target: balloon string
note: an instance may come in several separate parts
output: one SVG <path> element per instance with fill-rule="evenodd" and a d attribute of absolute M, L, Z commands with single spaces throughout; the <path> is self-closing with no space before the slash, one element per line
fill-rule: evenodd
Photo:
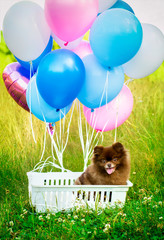
<path fill-rule="evenodd" d="M 90 132 L 90 128 L 88 131 L 87 123 L 85 120 L 86 126 L 86 141 L 84 145 L 84 141 L 83 132 L 82 126 L 81 113 L 80 102 L 78 107 L 79 111 L 79 118 L 78 122 L 79 134 L 82 148 L 84 160 L 84 172 L 87 166 L 88 161 L 91 156 L 94 145 L 96 145 L 99 143 L 99 139 L 98 141 L 97 138 L 99 134 L 99 132 L 98 131 L 94 137 L 96 123 L 97 121 L 96 116 L 93 112 L 90 117 L 90 120 L 93 124 L 90 125 L 94 125 L 92 130 L 92 127 L 91 130 L 91 134 Z M 100 108 L 103 100 L 104 95 L 106 95 L 106 104 L 107 102 L 107 91 L 108 85 L 109 71 L 107 71 L 106 82 L 105 80 L 104 88 L 102 94 L 102 95 L 99 106 Z M 101 133 L 102 141 L 103 143 L 103 133 Z M 88 111 L 90 111 L 89 109 Z"/>
<path fill-rule="evenodd" d="M 39 171 L 42 172 L 45 167 L 51 167 L 49 166 L 54 167 L 60 169 L 62 169 L 59 165 L 53 162 L 47 162 L 51 157 L 52 156 L 48 157 L 45 161 L 42 161 L 36 164 L 34 168 L 31 172 L 35 172 Z M 64 171 L 71 172 L 70 170 L 66 169 L 64 169 Z M 52 172 L 52 169 L 51 170 Z"/>
<path fill-rule="evenodd" d="M 116 102 L 117 108 L 116 118 L 115 127 L 115 131 L 114 144 L 117 140 L 117 132 L 118 120 L 119 106 L 120 98 L 119 95 L 116 101 L 118 102 Z M 128 79 L 124 84 L 125 85 L 127 85 L 131 82 L 135 80 L 132 78 Z"/>
<path fill-rule="evenodd" d="M 54 147 L 57 157 L 58 160 L 60 164 L 62 171 L 64 171 L 63 162 L 62 155 L 55 141 L 54 140 L 52 135 L 51 134 L 50 127 L 49 129 L 49 125 L 47 122 L 47 128 L 49 135 L 51 139 L 51 141 Z"/>
<path fill-rule="evenodd" d="M 43 112 L 42 109 L 39 97 L 39 93 L 37 87 L 36 82 L 35 80 L 35 85 L 37 96 L 38 101 L 40 110 L 43 118 L 46 125 L 46 130 L 45 131 L 49 130 L 48 131 L 48 132 L 51 138 L 51 143 L 53 146 L 53 140 L 52 142 L 53 137 L 51 133 L 50 126 L 49 128 L 49 123 L 47 123 Z M 43 151 L 42 155 L 42 159 L 43 157 L 45 148 L 46 142 L 45 142 Z M 52 152 L 52 156 L 54 160 L 56 160 L 53 153 Z M 46 165 L 43 165 L 43 169 L 44 167 Z M 46 136 L 45 137 L 46 139 Z M 44 162 L 45 164 L 45 161 Z"/>
<path fill-rule="evenodd" d="M 130 82 L 134 81 L 134 78 L 131 78 L 127 80 L 124 84 L 124 85 L 128 85 Z"/>
<path fill-rule="evenodd" d="M 36 143 L 36 141 L 33 127 L 32 118 L 31 105 L 32 98 L 31 93 L 31 80 L 32 72 L 31 74 L 32 68 L 32 63 L 30 60 L 30 83 L 29 81 L 30 87 L 30 121 L 32 133 L 33 138 L 35 143 Z"/>
<path fill-rule="evenodd" d="M 116 115 L 115 130 L 114 144 L 117 140 L 117 131 L 118 121 L 119 107 L 120 97 L 119 95 L 116 101 L 116 106 L 117 110 Z"/>
<path fill-rule="evenodd" d="M 101 108 L 101 106 L 105 92 L 106 92 L 106 103 L 107 101 L 107 89 L 109 78 L 109 72 L 107 69 L 107 74 L 105 83 L 102 95 L 100 102 L 99 108 L 100 106 Z"/>
<path fill-rule="evenodd" d="M 87 165 L 89 158 L 90 158 L 95 144 L 98 144 L 99 140 L 97 140 L 98 133 L 94 136 L 95 131 L 91 127 L 91 133 L 87 126 L 87 122 L 85 120 L 85 124 L 86 138 L 84 142 L 83 129 L 82 122 L 81 111 L 81 107 L 80 102 L 77 101 L 77 107 L 79 114 L 78 123 L 79 135 L 82 148 L 84 161 L 84 166 L 83 170 L 85 171 L 86 167 L 87 169 Z"/>
<path fill-rule="evenodd" d="M 106 107 L 107 105 L 107 91 L 109 80 L 109 72 L 107 69 L 106 81 L 105 82 L 103 91 L 99 106 L 100 109 L 103 99 L 104 95 L 106 94 Z M 96 123 L 97 123 L 96 114 L 92 113 L 94 114 L 91 114 L 92 120 L 91 125 L 93 125 L 93 129 L 95 129 Z"/>
<path fill-rule="evenodd" d="M 81 113 L 80 102 L 79 103 L 77 99 L 76 101 L 77 105 L 77 110 L 79 113 L 78 123 L 78 127 L 80 139 L 81 144 L 83 153 L 83 157 L 85 153 L 84 145 L 84 141 L 82 127 Z"/>
<path fill-rule="evenodd" d="M 43 149 L 41 157 L 39 161 L 40 163 L 42 161 L 45 151 L 46 143 L 46 139 L 47 127 L 45 127 L 44 141 Z"/>
<path fill-rule="evenodd" d="M 75 105 L 75 103 L 74 101 L 72 108 L 72 110 L 70 120 L 68 124 L 67 131 L 67 135 L 65 144 L 62 150 L 62 154 L 64 152 L 68 143 L 69 134 L 70 130 L 70 126 L 72 121 L 73 114 Z"/>
<path fill-rule="evenodd" d="M 57 145 L 56 143 L 51 134 L 50 136 L 52 144 L 53 148 L 54 147 L 57 157 L 57 158 L 59 162 L 61 167 L 60 168 L 62 171 L 63 172 L 66 170 L 63 165 L 63 154 L 68 143 L 69 134 L 70 130 L 70 127 L 73 115 L 75 103 L 73 103 L 72 110 L 70 118 L 67 129 L 67 134 L 65 144 L 64 143 L 63 139 L 64 139 L 63 137 L 65 133 L 64 134 L 65 125 L 64 127 L 66 120 L 65 122 L 65 117 L 66 117 L 65 113 L 60 110 L 60 113 L 64 115 L 64 118 L 62 122 L 61 119 L 61 114 L 60 117 L 60 124 L 59 137 L 56 130 L 55 133 L 56 131 Z M 49 124 L 47 124 L 47 128 L 50 135 L 50 132 Z M 53 150 L 52 148 L 52 152 L 53 154 Z M 63 127 L 62 125 L 63 122 Z"/>

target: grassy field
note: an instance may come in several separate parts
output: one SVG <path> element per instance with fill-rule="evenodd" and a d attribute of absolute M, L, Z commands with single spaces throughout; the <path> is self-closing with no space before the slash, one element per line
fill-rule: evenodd
<path fill-rule="evenodd" d="M 34 168 L 35 165 L 40 159 L 44 143 L 44 134 L 45 128 L 44 124 L 33 116 L 33 126 L 37 142 L 33 140 L 30 122 L 30 114 L 17 105 L 7 92 L 2 79 L 2 73 L 5 66 L 15 60 L 7 48 L 2 38 L 0 49 L 0 210 L 0 239 L 162 239 L 162 233 L 164 224 L 163 219 L 163 191 L 162 187 L 164 182 L 163 173 L 163 146 L 164 138 L 163 134 L 164 130 L 163 112 L 164 68 L 164 64 L 154 73 L 148 77 L 130 82 L 129 86 L 134 97 L 134 106 L 132 114 L 126 122 L 118 128 L 117 136 L 117 140 L 123 143 L 130 152 L 131 158 L 131 174 L 130 179 L 134 186 L 129 190 L 126 205 L 122 208 L 117 207 L 114 209 L 107 208 L 104 210 L 93 211 L 82 207 L 77 207 L 69 212 L 62 212 L 53 215 L 48 213 L 40 215 L 35 213 L 30 207 L 28 201 L 28 183 L 26 173 Z M 64 167 L 73 171 L 82 171 L 83 167 L 83 159 L 82 150 L 79 137 L 77 120 L 78 116 L 75 108 L 71 125 L 68 145 L 64 153 Z M 115 131 L 104 133 L 104 140 L 103 144 L 106 146 L 112 144 L 114 139 Z M 51 140 L 47 137 L 44 159 L 51 155 Z M 56 128 L 59 129 L 59 123 Z"/>

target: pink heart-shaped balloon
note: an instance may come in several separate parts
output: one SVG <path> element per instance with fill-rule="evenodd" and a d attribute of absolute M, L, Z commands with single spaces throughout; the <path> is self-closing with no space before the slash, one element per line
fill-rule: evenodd
<path fill-rule="evenodd" d="M 3 79 L 8 92 L 11 96 L 17 103 L 19 105 L 26 110 L 29 111 L 26 100 L 26 90 L 30 79 L 30 75 L 29 71 L 23 68 L 18 62 L 15 62 L 10 64 L 4 69 L 3 74 Z"/>
<path fill-rule="evenodd" d="M 97 16 L 98 12 L 98 0 L 45 0 L 45 14 L 47 22 L 53 33 L 59 38 L 64 41 L 69 42 L 74 40 L 80 37 L 86 33 L 89 29 L 93 23 Z"/>

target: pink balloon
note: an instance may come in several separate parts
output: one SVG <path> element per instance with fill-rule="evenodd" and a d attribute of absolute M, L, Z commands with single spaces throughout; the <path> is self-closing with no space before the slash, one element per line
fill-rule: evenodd
<path fill-rule="evenodd" d="M 89 43 L 88 41 L 82 40 L 80 44 L 74 49 L 73 48 L 73 52 L 77 54 L 81 59 L 88 55 L 93 53 Z"/>
<path fill-rule="evenodd" d="M 86 33 L 89 29 L 95 20 L 98 13 L 98 0 L 45 0 L 45 14 L 47 21 L 48 24 L 52 31 L 58 38 L 67 42 L 73 41 L 74 40 L 80 37 Z"/>
<path fill-rule="evenodd" d="M 109 131 L 116 128 L 116 124 L 117 122 L 117 127 L 124 123 L 127 120 L 131 113 L 133 108 L 133 96 L 130 90 L 127 86 L 124 85 L 121 91 L 117 97 L 106 105 L 96 109 L 92 112 L 93 111 L 85 106 L 83 106 L 83 108 L 84 114 L 87 121 L 90 125 L 93 128 L 98 131 Z"/>

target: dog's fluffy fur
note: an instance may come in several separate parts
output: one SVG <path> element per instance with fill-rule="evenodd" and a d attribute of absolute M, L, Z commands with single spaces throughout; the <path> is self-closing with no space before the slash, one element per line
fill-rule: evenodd
<path fill-rule="evenodd" d="M 98 146 L 95 147 L 92 159 L 92 163 L 80 177 L 76 179 L 75 184 L 76 185 L 124 185 L 128 184 L 126 183 L 129 178 L 130 168 L 130 161 L 129 154 L 121 143 L 118 142 L 113 144 L 113 145 L 108 147 Z"/>

